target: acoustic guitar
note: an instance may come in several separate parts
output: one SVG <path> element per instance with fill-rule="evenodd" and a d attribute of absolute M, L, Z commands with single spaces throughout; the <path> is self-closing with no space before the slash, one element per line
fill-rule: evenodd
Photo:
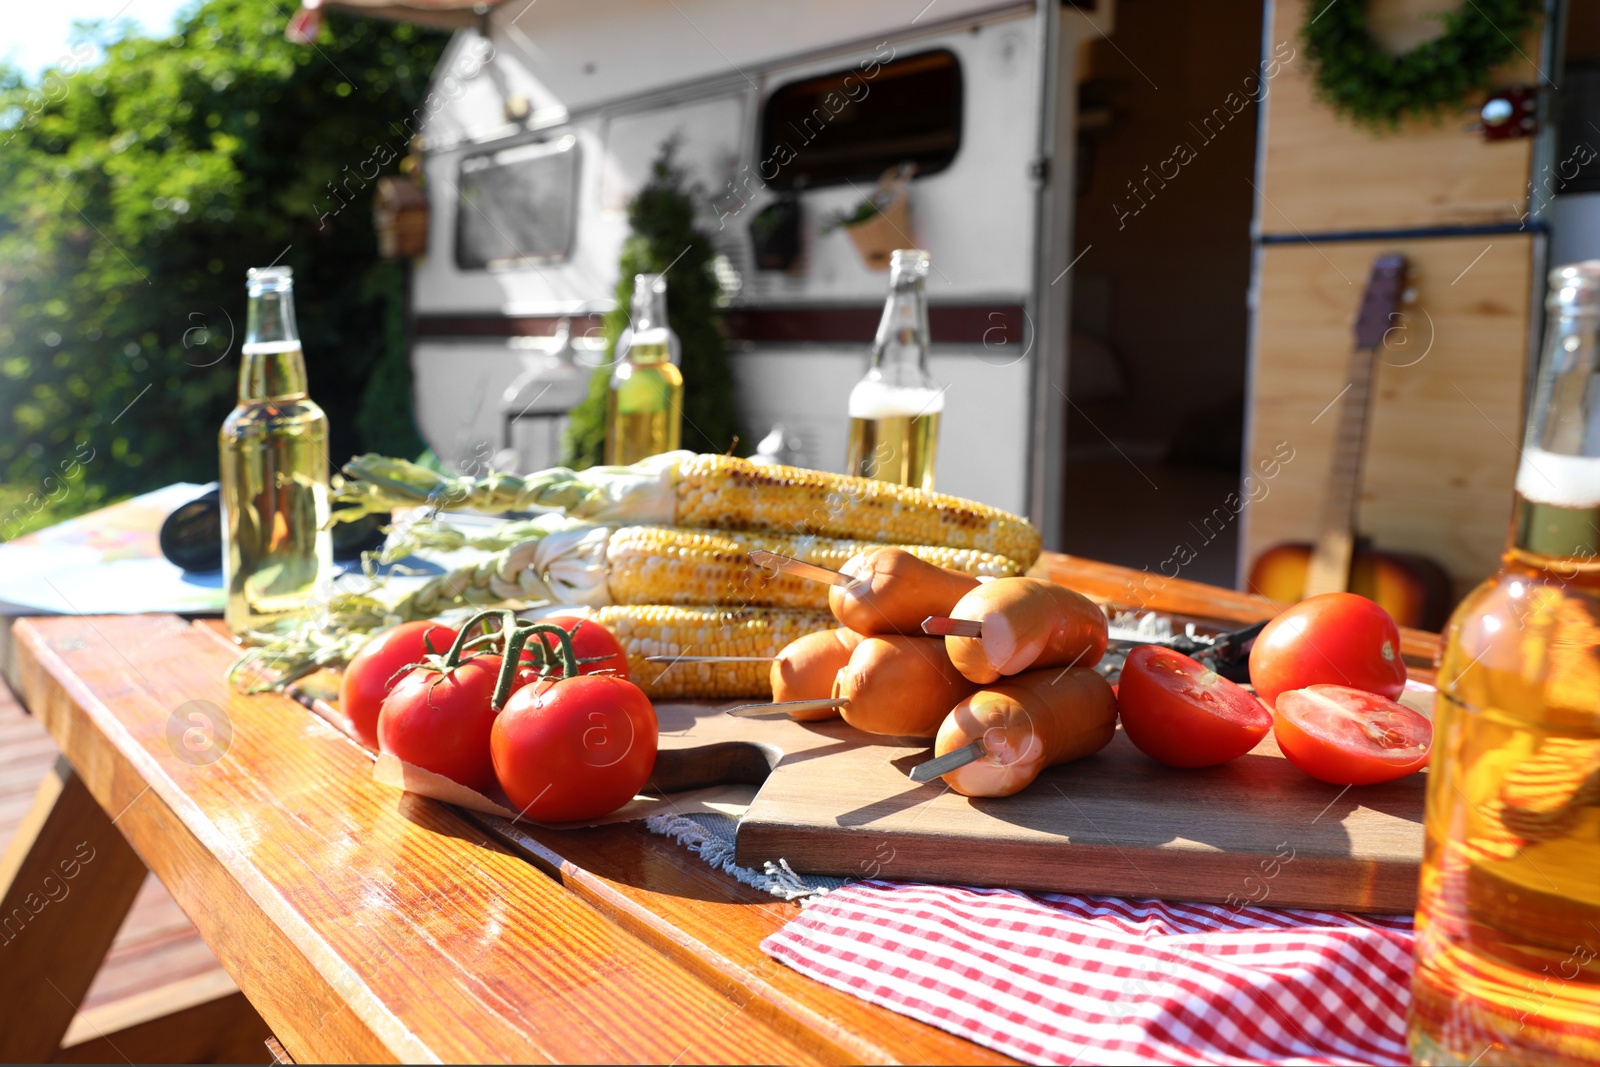
<path fill-rule="evenodd" d="M 1332 462 L 1326 479 L 1323 510 L 1315 544 L 1280 544 L 1261 554 L 1250 569 L 1247 589 L 1276 601 L 1293 602 L 1327 592 L 1350 591 L 1368 597 L 1384 607 L 1401 625 L 1436 630 L 1444 623 L 1451 605 L 1451 582 L 1442 568 L 1434 561 L 1418 556 L 1376 550 L 1356 533 L 1362 460 L 1366 441 L 1376 357 L 1401 303 L 1407 266 L 1403 255 L 1390 254 L 1376 257 L 1363 293 L 1345 390 L 1338 399 L 1339 415 Z"/>

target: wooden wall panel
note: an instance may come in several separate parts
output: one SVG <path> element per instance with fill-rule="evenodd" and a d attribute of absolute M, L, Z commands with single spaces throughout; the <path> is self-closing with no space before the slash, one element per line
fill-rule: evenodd
<path fill-rule="evenodd" d="M 1375 133 L 1352 124 L 1315 98 L 1301 34 L 1303 20 L 1324 8 L 1328 0 L 1267 0 L 1270 19 L 1263 61 L 1284 60 L 1269 82 L 1265 101 L 1257 223 L 1261 233 L 1291 235 L 1518 222 L 1526 208 L 1533 141 L 1527 138 L 1487 143 L 1471 127 L 1477 119 L 1475 105 L 1439 122 L 1407 121 L 1394 133 Z M 1425 15 L 1440 8 L 1439 0 L 1371 0 L 1373 9 L 1391 28 L 1390 37 L 1414 43 L 1428 25 Z M 1497 74 L 1497 84 L 1532 84 L 1537 80 L 1538 32 L 1519 46 L 1528 59 L 1519 57 Z"/>
<path fill-rule="evenodd" d="M 1533 238 L 1522 234 L 1401 241 L 1273 244 L 1259 250 L 1247 472 L 1272 454 L 1278 442 L 1287 442 L 1295 456 L 1269 484 L 1267 495 L 1244 510 L 1241 575 L 1260 552 L 1282 541 L 1309 540 L 1316 531 L 1339 409 L 1328 407 L 1344 386 L 1355 315 L 1371 261 L 1379 254 L 1396 251 L 1408 256 L 1416 299 L 1378 366 L 1360 506 L 1360 526 L 1380 547 L 1429 554 L 1446 567 L 1462 591 L 1495 569 L 1506 531 L 1525 408 L 1524 383 L 1533 247 Z"/>

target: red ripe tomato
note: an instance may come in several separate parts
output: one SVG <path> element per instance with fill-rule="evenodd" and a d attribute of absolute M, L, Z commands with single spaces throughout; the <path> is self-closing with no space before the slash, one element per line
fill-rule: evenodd
<path fill-rule="evenodd" d="M 1225 763 L 1251 750 L 1272 726 L 1272 714 L 1248 692 L 1188 656 L 1161 646 L 1139 646 L 1128 652 L 1117 689 L 1119 709 L 1124 732 L 1134 745 L 1156 761 L 1175 767 L 1203 767 Z"/>
<path fill-rule="evenodd" d="M 369 747 L 378 747 L 377 723 L 382 702 L 409 666 L 422 662 L 429 652 L 443 655 L 458 637 L 454 629 L 424 620 L 405 623 L 377 635 L 358 652 L 344 671 L 339 694 L 340 708 L 349 719 L 359 740 Z"/>
<path fill-rule="evenodd" d="M 559 680 L 545 680 L 515 692 L 493 724 L 490 744 L 496 776 L 515 809 L 536 821 L 555 823 L 598 818 L 629 802 L 644 785 L 654 768 L 659 732 L 653 706 L 636 684 L 610 675 L 582 675 Z"/>
<path fill-rule="evenodd" d="M 493 784 L 495 776 L 490 751 L 490 734 L 497 716 L 491 704 L 502 661 L 500 656 L 484 655 L 471 658 L 446 675 L 429 669 L 415 669 L 404 676 L 383 701 L 377 727 L 380 750 L 481 792 Z"/>
<path fill-rule="evenodd" d="M 1290 607 L 1266 625 L 1256 639 L 1249 658 L 1249 675 L 1258 695 L 1272 708 L 1282 692 L 1323 684 L 1348 686 L 1393 699 L 1403 691 L 1407 675 L 1400 651 L 1400 634 L 1394 621 L 1384 609 L 1367 598 L 1352 593 L 1329 593 L 1310 598 Z"/>
<path fill-rule="evenodd" d="M 574 653 L 579 661 L 579 673 L 584 675 L 612 671 L 622 680 L 630 677 L 626 656 L 622 646 L 613 634 L 600 624 L 579 616 L 549 616 L 538 621 L 555 625 L 567 631 L 570 637 Z M 556 651 L 557 639 L 554 634 L 538 634 L 534 638 L 543 642 L 547 649 Z"/>
<path fill-rule="evenodd" d="M 1338 685 L 1316 685 L 1280 694 L 1274 719 L 1274 733 L 1280 749 L 1291 763 L 1314 778 L 1336 785 L 1365 785 L 1396 779 L 1416 772 L 1427 764 L 1432 738 L 1431 722 L 1413 709 L 1370 692 Z"/>

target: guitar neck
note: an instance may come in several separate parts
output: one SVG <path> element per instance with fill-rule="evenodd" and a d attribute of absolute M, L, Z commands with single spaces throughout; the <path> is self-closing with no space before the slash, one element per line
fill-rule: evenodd
<path fill-rule="evenodd" d="M 1319 527 L 1307 573 L 1305 596 L 1347 590 L 1357 525 L 1361 471 L 1368 425 L 1375 356 L 1372 350 L 1356 349 L 1352 353 L 1349 363 L 1345 390 L 1337 402 L 1338 418 Z"/>
<path fill-rule="evenodd" d="M 1345 389 L 1337 399 L 1338 417 L 1320 524 L 1308 568 L 1304 596 L 1347 590 L 1356 536 L 1362 461 L 1367 433 L 1376 356 L 1401 298 L 1406 266 L 1403 256 L 1392 254 L 1377 257 L 1367 281 L 1355 327 L 1355 344 L 1348 363 Z"/>

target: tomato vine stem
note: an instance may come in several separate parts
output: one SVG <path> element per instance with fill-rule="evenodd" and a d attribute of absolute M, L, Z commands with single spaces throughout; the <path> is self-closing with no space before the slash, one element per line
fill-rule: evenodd
<path fill-rule="evenodd" d="M 547 652 L 559 651 L 560 656 L 558 680 L 578 676 L 580 668 L 569 634 L 562 627 L 549 623 L 535 623 L 518 627 L 507 631 L 505 652 L 492 702 L 493 708 L 498 712 L 509 698 L 517 671 L 520 667 L 522 651 L 530 638 L 539 635 L 540 656 L 542 663 L 541 674 L 550 667 Z M 552 650 L 544 643 L 543 636 L 546 632 L 555 635 L 558 641 L 558 650 Z"/>

